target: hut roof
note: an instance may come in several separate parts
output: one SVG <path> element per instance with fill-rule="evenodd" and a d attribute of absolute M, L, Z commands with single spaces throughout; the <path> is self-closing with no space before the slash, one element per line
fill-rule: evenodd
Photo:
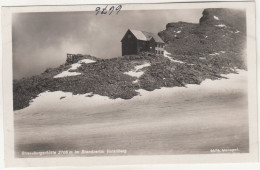
<path fill-rule="evenodd" d="M 164 43 L 164 42 L 157 34 L 144 31 L 137 30 L 131 29 L 128 30 L 131 31 L 138 40 L 149 41 L 153 38 L 155 41 L 155 42 Z"/>

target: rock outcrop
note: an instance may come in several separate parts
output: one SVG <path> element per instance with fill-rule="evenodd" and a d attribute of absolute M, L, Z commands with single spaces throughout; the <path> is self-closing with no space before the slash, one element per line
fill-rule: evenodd
<path fill-rule="evenodd" d="M 171 53 L 177 55 L 190 55 L 200 57 L 208 57 L 209 55 L 220 54 L 225 58 L 228 58 L 232 60 L 241 68 L 245 68 L 246 66 L 245 54 L 246 44 L 246 24 L 245 11 L 229 9 L 205 9 L 201 18 L 199 24 L 183 23 L 184 22 L 171 23 L 167 24 L 166 29 L 160 32 L 159 31 L 159 35 L 168 45 L 166 49 Z"/>
<path fill-rule="evenodd" d="M 200 19 L 200 25 L 212 26 L 221 24 L 225 24 L 228 27 L 238 30 L 242 33 L 245 34 L 246 32 L 246 12 L 243 10 L 230 9 L 226 8 L 227 9 L 219 8 L 208 8 L 203 11 L 203 15 Z"/>

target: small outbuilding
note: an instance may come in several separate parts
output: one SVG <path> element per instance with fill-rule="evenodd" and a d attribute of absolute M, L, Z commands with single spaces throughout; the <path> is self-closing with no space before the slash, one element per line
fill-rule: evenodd
<path fill-rule="evenodd" d="M 122 55 L 134 55 L 139 54 L 142 52 L 150 52 L 156 54 L 164 54 L 164 48 L 165 44 L 164 42 L 157 34 L 143 31 L 138 30 L 128 29 L 121 41 L 122 45 Z"/>

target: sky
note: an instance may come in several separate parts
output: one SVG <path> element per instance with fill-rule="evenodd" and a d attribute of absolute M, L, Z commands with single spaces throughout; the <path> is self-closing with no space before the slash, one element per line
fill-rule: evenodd
<path fill-rule="evenodd" d="M 163 10 L 141 11 L 121 11 L 117 14 L 105 15 L 95 15 L 95 11 L 79 12 L 52 12 L 30 13 L 17 13 L 13 14 L 12 27 L 13 68 L 13 79 L 19 79 L 39 74 L 43 72 L 48 68 L 53 68 L 65 63 L 67 53 L 78 54 L 88 54 L 100 58 L 106 58 L 121 57 L 121 40 L 126 32 L 129 28 L 156 33 L 165 29 L 167 23 L 180 21 L 194 23 L 198 23 L 204 9 L 194 9 L 190 10 L 184 9 L 179 9 L 177 10 Z"/>

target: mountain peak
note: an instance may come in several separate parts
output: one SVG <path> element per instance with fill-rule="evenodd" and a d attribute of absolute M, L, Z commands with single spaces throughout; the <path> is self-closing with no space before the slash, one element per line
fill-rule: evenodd
<path fill-rule="evenodd" d="M 200 25 L 206 25 L 211 26 L 220 25 L 224 25 L 238 30 L 241 32 L 246 33 L 246 15 L 245 11 L 238 9 L 219 8 L 208 8 L 203 11 L 203 15 L 200 19 Z"/>

